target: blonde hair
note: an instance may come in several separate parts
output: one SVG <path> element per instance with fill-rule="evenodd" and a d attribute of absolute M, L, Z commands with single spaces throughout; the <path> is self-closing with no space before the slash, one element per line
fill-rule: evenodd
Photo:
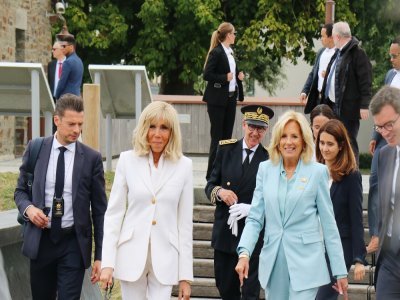
<path fill-rule="evenodd" d="M 204 67 L 205 68 L 210 53 L 214 48 L 218 46 L 218 44 L 223 42 L 226 38 L 227 34 L 233 32 L 234 28 L 234 27 L 231 23 L 227 22 L 224 22 L 219 25 L 218 29 L 213 32 L 211 38 L 209 51 L 208 51 L 205 62 Z"/>
<path fill-rule="evenodd" d="M 140 156 L 148 155 L 150 151 L 150 146 L 147 139 L 147 135 L 152 122 L 161 120 L 171 129 L 169 140 L 163 152 L 166 159 L 169 159 L 174 161 L 179 159 L 182 155 L 182 141 L 180 127 L 177 113 L 173 106 L 165 102 L 159 101 L 155 101 L 146 106 L 139 118 L 138 124 L 133 132 L 133 148 L 136 154 Z"/>
<path fill-rule="evenodd" d="M 281 158 L 281 154 L 279 150 L 279 146 L 280 142 L 283 132 L 284 128 L 289 122 L 293 121 L 297 123 L 300 127 L 301 132 L 304 145 L 303 150 L 301 154 L 301 158 L 305 164 L 306 163 L 310 162 L 313 155 L 314 144 L 313 139 L 313 135 L 311 129 L 307 120 L 303 114 L 291 110 L 286 112 L 278 119 L 277 123 L 273 127 L 271 140 L 268 149 L 270 159 L 274 164 L 278 164 Z"/>

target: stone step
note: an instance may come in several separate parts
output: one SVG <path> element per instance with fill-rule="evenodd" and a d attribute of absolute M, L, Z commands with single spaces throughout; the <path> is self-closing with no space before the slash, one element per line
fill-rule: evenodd
<path fill-rule="evenodd" d="M 194 240 L 193 243 L 193 256 L 194 258 L 205 259 L 213 259 L 214 255 L 214 250 L 211 246 L 211 241 L 202 241 Z"/>
<path fill-rule="evenodd" d="M 211 300 L 220 299 L 218 291 L 215 285 L 215 280 L 211 278 L 195 278 L 195 279 L 192 285 L 192 290 L 191 299 L 207 299 Z M 350 300 L 375 300 L 375 292 L 374 287 L 370 285 L 360 284 L 349 284 L 348 294 Z M 174 296 L 172 299 L 177 296 L 178 290 L 176 286 L 174 286 L 172 295 Z M 261 292 L 261 299 L 265 299 L 265 294 L 263 290 Z M 337 300 L 342 300 L 343 298 L 341 295 Z"/>
<path fill-rule="evenodd" d="M 194 265 L 193 263 L 194 271 L 194 276 L 197 277 L 210 278 L 214 278 L 214 263 L 212 259 L 194 259 Z M 354 278 L 354 266 L 352 266 L 349 272 L 349 276 L 348 278 L 350 283 L 352 284 L 373 285 L 373 274 L 374 268 L 371 268 L 371 266 L 366 266 L 366 273 L 362 281 L 355 281 Z"/>

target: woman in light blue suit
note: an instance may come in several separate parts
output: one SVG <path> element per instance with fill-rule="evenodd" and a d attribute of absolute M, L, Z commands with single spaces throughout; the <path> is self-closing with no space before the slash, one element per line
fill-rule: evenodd
<path fill-rule="evenodd" d="M 344 260 L 343 252 L 330 198 L 328 183 L 329 174 L 326 166 L 311 161 L 314 145 L 311 130 L 306 119 L 302 114 L 293 111 L 289 111 L 282 115 L 274 127 L 270 144 L 268 150 L 270 154 L 270 160 L 260 164 L 257 176 L 256 188 L 253 195 L 252 206 L 238 247 L 239 261 L 236 267 L 241 283 L 247 278 L 250 257 L 265 221 L 264 245 L 259 258 L 259 278 L 261 285 L 266 291 L 268 299 L 277 300 L 285 300 L 289 299 L 306 300 L 314 299 L 319 287 L 331 282 L 325 257 L 325 246 L 329 258 L 333 276 L 337 277 L 336 290 L 347 298 L 347 272 Z"/>

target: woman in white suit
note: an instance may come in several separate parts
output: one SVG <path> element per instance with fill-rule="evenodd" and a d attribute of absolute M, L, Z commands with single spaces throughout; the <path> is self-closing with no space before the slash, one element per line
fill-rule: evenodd
<path fill-rule="evenodd" d="M 121 153 L 117 167 L 104 222 L 104 230 L 101 280 L 104 288 L 111 284 L 113 276 L 121 281 L 122 299 L 149 300 L 169 300 L 171 296 L 172 286 L 179 283 L 179 299 L 189 299 L 191 291 L 190 284 L 193 280 L 192 236 L 193 194 L 192 161 L 182 155 L 180 129 L 176 110 L 169 104 L 157 101 L 150 104 L 143 110 L 134 133 L 132 150 Z"/>
<path fill-rule="evenodd" d="M 327 167 L 321 164 L 311 161 L 314 145 L 311 130 L 304 115 L 293 111 L 289 111 L 282 115 L 274 127 L 268 151 L 270 155 L 270 160 L 260 163 L 251 208 L 237 249 L 239 256 L 239 261 L 236 268 L 241 282 L 247 278 L 250 258 L 265 220 L 264 244 L 259 259 L 259 278 L 261 287 L 265 289 L 269 299 L 278 300 L 306 300 L 315 299 L 318 287 L 331 282 L 325 257 L 325 246 L 329 258 L 333 276 L 338 278 L 335 288 L 347 298 L 347 272 L 343 256 L 343 252 L 330 198 L 328 184 L 329 173 Z"/>

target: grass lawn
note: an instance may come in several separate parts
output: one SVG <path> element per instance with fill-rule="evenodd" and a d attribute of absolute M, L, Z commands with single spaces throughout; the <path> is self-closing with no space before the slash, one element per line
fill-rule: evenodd
<path fill-rule="evenodd" d="M 16 208 L 14 200 L 14 192 L 18 176 L 18 173 L 6 172 L 8 173 L 0 173 L 0 211 L 10 210 Z M 108 199 L 111 189 L 112 184 L 114 177 L 114 172 L 105 172 L 106 187 L 107 199 Z M 112 294 L 111 299 L 116 300 L 122 299 L 121 295 L 119 282 L 116 279 Z"/>

